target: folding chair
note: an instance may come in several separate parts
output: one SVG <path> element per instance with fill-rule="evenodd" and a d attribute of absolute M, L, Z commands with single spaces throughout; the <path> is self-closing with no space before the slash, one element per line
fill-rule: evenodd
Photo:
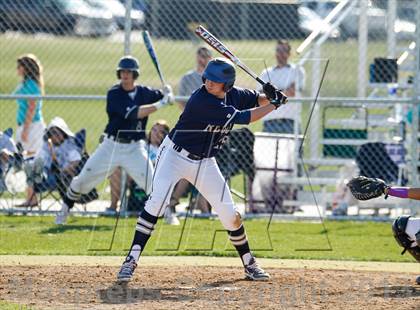
<path fill-rule="evenodd" d="M 13 153 L 12 157 L 6 166 L 0 165 L 0 200 L 5 193 L 9 193 L 14 199 L 15 190 L 11 188 L 6 180 L 10 175 L 21 170 L 22 165 L 23 157 L 19 151 L 17 147 Z M 12 127 L 7 129 L 2 132 L 6 136 L 10 139 L 14 138 L 13 137 L 13 131 Z M 4 201 L 8 209 L 10 206 L 14 204 L 9 205 L 8 199 L 2 201 L 2 205 Z"/>
<path fill-rule="evenodd" d="M 39 206 L 42 206 L 42 201 L 49 197 L 53 198 L 54 202 L 48 206 L 47 205 L 47 210 L 50 209 L 53 204 L 57 203 L 61 204 L 61 199 L 66 193 L 68 187 L 71 182 L 72 176 L 67 179 L 63 180 L 63 175 L 61 175 L 59 169 L 56 167 L 52 167 L 51 171 L 51 175 L 48 176 L 45 181 L 39 184 L 34 184 L 35 193 L 39 195 Z M 80 149 L 81 157 L 80 163 L 76 169 L 75 175 L 79 174 L 87 160 L 88 160 L 89 156 L 86 150 L 86 129 L 82 129 L 75 134 L 75 142 L 76 146 Z M 76 203 L 82 204 L 85 212 L 86 210 L 86 204 L 98 198 L 98 195 L 96 189 L 94 189 L 87 194 L 81 196 L 80 200 Z M 56 194 L 57 191 L 59 195 Z"/>
<path fill-rule="evenodd" d="M 0 164 L 0 199 L 2 195 L 2 194 L 7 191 L 7 187 L 5 181 L 5 177 L 6 175 L 9 171 L 11 167 L 10 163 L 7 167 L 2 167 L 4 166 Z M 12 128 L 8 128 L 2 133 L 6 136 L 10 138 L 11 138 L 13 134 L 13 130 Z"/>
<path fill-rule="evenodd" d="M 408 181 L 403 172 L 404 166 L 404 159 L 405 151 L 403 145 L 395 144 L 387 144 L 380 142 L 376 142 L 374 143 L 367 143 L 362 145 L 359 149 L 356 156 L 356 162 L 360 170 L 360 175 L 363 175 L 367 177 L 378 178 L 382 179 L 386 182 L 396 184 L 402 186 L 406 185 Z"/>

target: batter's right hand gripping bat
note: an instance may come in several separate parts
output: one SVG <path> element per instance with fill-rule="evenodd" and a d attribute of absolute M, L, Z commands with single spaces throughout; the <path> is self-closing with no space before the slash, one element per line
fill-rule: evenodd
<path fill-rule="evenodd" d="M 277 107 L 287 102 L 287 97 L 282 92 L 277 90 L 271 83 L 266 83 L 260 78 L 248 67 L 238 58 L 219 40 L 205 28 L 200 25 L 196 28 L 195 33 L 208 44 L 225 57 L 232 61 L 232 62 L 243 70 L 254 79 L 263 86 L 264 93 L 267 95 L 268 93 L 268 99 Z"/>

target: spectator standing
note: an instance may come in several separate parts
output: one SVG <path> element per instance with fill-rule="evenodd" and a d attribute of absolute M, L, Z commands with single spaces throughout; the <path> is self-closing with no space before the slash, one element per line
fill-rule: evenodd
<path fill-rule="evenodd" d="M 17 99 L 17 123 L 18 127 L 16 133 L 16 142 L 20 142 L 23 148 L 25 157 L 30 157 L 35 155 L 42 148 L 43 136 L 45 128 L 45 124 L 42 115 L 42 100 L 26 99 Z M 41 63 L 35 55 L 31 54 L 27 54 L 17 58 L 17 74 L 22 78 L 21 82 L 17 87 L 13 94 L 20 95 L 44 95 L 44 90 L 43 69 Z"/>
<path fill-rule="evenodd" d="M 260 76 L 261 79 L 265 82 L 270 82 L 276 87 L 281 90 L 290 98 L 300 96 L 300 92 L 304 89 L 305 83 L 305 72 L 303 68 L 288 62 L 288 60 L 291 54 L 291 46 L 287 40 L 282 39 L 277 41 L 276 50 L 275 54 L 277 65 L 264 70 Z M 286 133 L 290 134 L 294 133 L 295 121 L 297 124 L 297 128 L 299 128 L 300 122 L 301 109 L 300 104 L 292 103 L 280 107 L 275 111 L 267 115 L 263 118 L 263 132 L 280 133 Z M 262 87 L 259 83 L 257 86 L 257 90 L 262 91 Z"/>
<path fill-rule="evenodd" d="M 182 76 L 179 86 L 179 96 L 190 96 L 194 91 L 202 86 L 203 82 L 202 78 L 202 74 L 207 64 L 212 57 L 211 51 L 206 47 L 199 47 L 196 52 L 196 68 L 187 72 L 186 74 Z M 183 110 L 187 101 L 187 100 L 183 101 L 180 101 L 180 108 Z"/>

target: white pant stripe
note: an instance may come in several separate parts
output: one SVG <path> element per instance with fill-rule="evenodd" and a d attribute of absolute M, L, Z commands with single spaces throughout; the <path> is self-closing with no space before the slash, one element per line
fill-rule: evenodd
<path fill-rule="evenodd" d="M 233 241 L 243 240 L 242 239 L 247 237 L 245 236 L 247 235 L 243 234 L 239 236 L 233 236 L 229 235 L 229 239 Z"/>
<path fill-rule="evenodd" d="M 148 228 L 153 230 L 154 226 L 154 224 L 149 222 L 142 218 L 140 216 L 137 221 L 137 223 L 142 225 Z"/>
<path fill-rule="evenodd" d="M 245 239 L 239 241 L 235 241 L 231 240 L 231 242 L 233 245 L 237 245 L 237 246 L 245 244 L 247 241 L 246 237 Z"/>
<path fill-rule="evenodd" d="M 149 229 L 141 225 L 136 225 L 136 230 L 145 234 L 150 235 L 152 234 L 152 230 Z"/>

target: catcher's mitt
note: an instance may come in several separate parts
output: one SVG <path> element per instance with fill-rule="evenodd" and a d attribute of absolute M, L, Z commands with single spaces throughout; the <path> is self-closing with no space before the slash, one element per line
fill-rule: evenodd
<path fill-rule="evenodd" d="M 352 178 L 347 185 L 355 198 L 359 200 L 367 200 L 379 197 L 383 194 L 385 194 L 385 199 L 387 198 L 387 194 L 390 187 L 382 180 L 377 178 L 370 178 L 363 176 Z"/>

